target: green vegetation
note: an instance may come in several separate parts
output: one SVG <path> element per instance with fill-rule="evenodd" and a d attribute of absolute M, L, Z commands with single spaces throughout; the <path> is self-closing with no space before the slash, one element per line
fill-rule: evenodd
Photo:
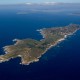
<path fill-rule="evenodd" d="M 30 63 L 38 61 L 41 56 L 48 50 L 49 47 L 53 45 L 53 46 L 59 42 L 59 40 L 66 38 L 64 37 L 69 35 L 72 34 L 79 29 L 80 29 L 80 26 L 75 24 L 70 24 L 70 25 L 63 27 L 50 28 L 44 29 L 41 30 L 41 34 L 44 35 L 44 39 L 39 41 L 33 39 L 29 39 L 17 40 L 16 44 L 12 45 L 11 45 L 4 47 L 4 51 L 8 53 L 5 54 L 0 56 L 0 62 L 4 62 L 10 60 L 12 58 L 21 57 L 21 63 L 25 65 L 27 64 L 31 64 Z"/>

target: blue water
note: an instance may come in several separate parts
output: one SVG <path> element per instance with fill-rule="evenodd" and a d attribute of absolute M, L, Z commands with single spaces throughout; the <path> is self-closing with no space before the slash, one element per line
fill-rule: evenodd
<path fill-rule="evenodd" d="M 2 63 L 0 65 L 0 80 L 80 80 L 80 30 L 73 35 L 74 36 L 69 36 L 67 39 L 56 46 L 52 48 L 48 51 L 41 57 L 39 62 L 33 63 L 28 66 L 20 65 L 20 58 L 13 59 L 8 62 Z M 65 11 L 62 15 L 62 13 L 54 13 L 56 14 L 48 13 L 39 13 L 39 12 L 21 15 L 16 14 L 17 9 L 2 9 L 4 10 L 0 10 L 0 54 L 4 54 L 4 51 L 2 49 L 4 46 L 13 44 L 12 40 L 16 38 L 20 39 L 29 38 L 35 39 L 39 40 L 43 38 L 42 37 L 39 32 L 35 31 L 38 29 L 52 27 L 68 25 L 68 24 L 73 23 L 80 24 L 80 16 L 67 15 Z"/>

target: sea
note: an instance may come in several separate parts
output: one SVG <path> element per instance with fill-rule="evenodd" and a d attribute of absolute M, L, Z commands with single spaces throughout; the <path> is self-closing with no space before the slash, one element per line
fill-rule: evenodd
<path fill-rule="evenodd" d="M 33 39 L 40 40 L 42 39 L 42 35 L 37 31 L 36 30 L 38 29 L 54 27 L 63 27 L 72 23 L 75 24 L 80 24 L 80 5 L 75 4 L 71 5 L 69 3 L 69 7 L 68 5 L 64 5 L 48 6 L 47 7 L 42 5 L 38 6 L 22 5 L 0 5 L 0 55 L 1 55 L 5 54 L 3 48 L 3 47 L 8 45 L 12 45 L 16 42 L 11 41 L 14 39 L 24 39 L 29 38 Z M 21 62 L 21 58 L 19 58 L 11 59 L 10 61 L 2 63 L 0 63 L 0 80 L 80 80 L 80 31 L 79 29 L 76 33 L 71 36 L 69 36 L 63 41 L 59 43 L 54 47 L 53 47 L 46 52 L 39 60 L 39 61 L 35 63 L 31 63 L 30 65 L 24 65 L 18 64 Z"/>

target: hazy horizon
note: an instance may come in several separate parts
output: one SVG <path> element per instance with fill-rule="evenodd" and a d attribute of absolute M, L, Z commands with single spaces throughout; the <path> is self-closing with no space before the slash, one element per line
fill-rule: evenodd
<path fill-rule="evenodd" d="M 7 0 L 1 0 L 0 3 L 1 4 L 17 4 L 30 3 L 41 3 L 50 2 L 54 2 L 67 3 L 80 3 L 80 1 L 78 0 L 75 1 L 71 0 L 34 0 L 36 1 L 30 0 L 12 0 L 14 1 L 9 0 L 5 1 Z"/>
<path fill-rule="evenodd" d="M 3 4 L 0 3 L 0 5 L 13 5 L 24 4 L 28 5 L 33 4 L 47 4 L 45 5 L 53 3 L 53 2 L 43 2 L 39 3 L 35 2 L 26 2 L 24 3 L 15 3 Z M 67 2 L 54 2 L 55 5 L 55 3 L 56 3 L 69 4 L 80 4 L 80 3 L 76 2 L 75 3 Z"/>

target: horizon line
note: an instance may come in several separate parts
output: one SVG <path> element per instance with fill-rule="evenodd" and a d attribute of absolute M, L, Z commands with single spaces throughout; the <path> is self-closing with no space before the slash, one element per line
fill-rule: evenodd
<path fill-rule="evenodd" d="M 36 4 L 47 3 L 47 2 L 24 2 L 26 3 L 11 3 L 7 4 L 9 3 L 3 3 L 5 4 L 0 3 L 0 5 L 13 5 L 26 4 L 27 6 L 27 3 Z M 68 4 L 80 4 L 80 2 L 54 2 L 55 3 L 59 3 Z M 49 3 L 53 3 L 53 2 L 48 2 Z"/>

